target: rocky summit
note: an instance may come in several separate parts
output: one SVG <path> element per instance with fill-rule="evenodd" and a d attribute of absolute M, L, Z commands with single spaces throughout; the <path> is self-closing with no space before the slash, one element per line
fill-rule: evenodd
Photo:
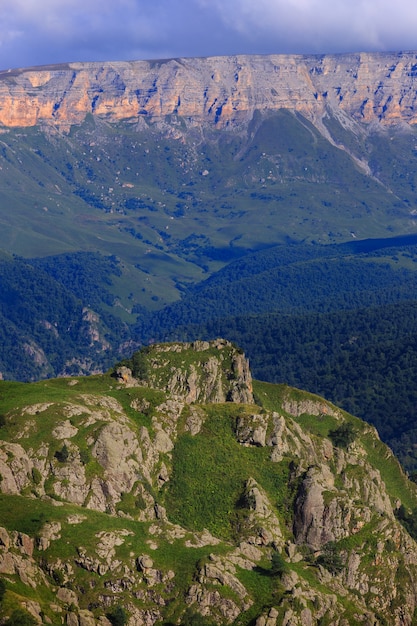
<path fill-rule="evenodd" d="M 415 80 L 417 73 L 417 54 L 413 52 L 305 56 L 283 55 L 168 59 L 155 61 L 81 63 L 0 71 L 0 124 L 6 127 L 25 127 L 43 124 L 66 128 L 82 122 L 88 114 L 111 121 L 128 119 L 163 121 L 170 115 L 186 120 L 187 125 L 198 126 L 206 124 L 222 127 L 245 125 L 252 119 L 254 111 L 274 111 L 285 109 L 297 111 L 324 129 L 320 119 L 329 111 L 348 126 L 353 122 L 415 123 L 417 119 Z"/>
<path fill-rule="evenodd" d="M 371 624 L 412 625 L 417 604 L 417 534 L 412 514 L 417 510 L 417 490 L 402 472 L 395 458 L 371 427 L 316 396 L 285 386 L 252 381 L 247 361 L 239 348 L 224 340 L 153 345 L 115 366 L 109 374 L 80 378 L 62 378 L 27 384 L 0 381 L 0 466 L 1 510 L 0 545 L 1 617 L 4 622 L 83 626 L 178 624 L 286 626 Z"/>

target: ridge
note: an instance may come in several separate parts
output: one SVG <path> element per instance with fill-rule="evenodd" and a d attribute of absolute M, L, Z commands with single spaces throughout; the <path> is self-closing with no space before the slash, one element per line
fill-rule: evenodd
<path fill-rule="evenodd" d="M 238 127 L 249 122 L 255 110 L 270 111 L 286 108 L 298 112 L 317 124 L 328 110 L 366 125 L 375 122 L 384 124 L 416 124 L 414 80 L 417 72 L 417 54 L 413 52 L 395 53 L 368 53 L 325 55 L 266 55 L 170 59 L 164 60 L 96 63 L 73 63 L 4 71 L 0 73 L 0 124 L 5 127 L 29 127 L 38 124 L 46 124 L 68 130 L 71 125 L 81 123 L 88 114 L 113 122 L 130 119 L 163 122 L 168 115 L 184 119 L 188 125 L 195 126 L 203 122 L 216 128 Z"/>

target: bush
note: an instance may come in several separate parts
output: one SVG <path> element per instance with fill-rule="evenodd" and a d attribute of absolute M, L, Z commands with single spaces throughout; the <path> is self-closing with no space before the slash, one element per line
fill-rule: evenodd
<path fill-rule="evenodd" d="M 335 429 L 329 432 L 329 437 L 334 445 L 342 448 L 346 448 L 356 439 L 357 433 L 352 423 L 348 422 L 345 422 Z"/>
<path fill-rule="evenodd" d="M 270 572 L 271 576 L 279 576 L 283 575 L 287 570 L 288 572 L 288 567 L 287 563 L 282 556 L 278 551 L 274 551 L 271 558 L 271 568 Z"/>
<path fill-rule="evenodd" d="M 409 513 L 402 503 L 401 505 L 395 512 L 395 516 L 406 529 L 407 531 L 414 540 L 417 540 L 417 509 Z"/>
<path fill-rule="evenodd" d="M 147 346 L 142 348 L 134 353 L 130 359 L 126 359 L 118 363 L 113 369 L 113 377 L 118 369 L 122 366 L 129 368 L 132 372 L 132 376 L 138 379 L 146 381 L 149 377 L 149 371 L 148 356 L 151 348 Z"/>
<path fill-rule="evenodd" d="M 80 452 L 80 460 L 83 465 L 87 465 L 90 461 L 91 460 L 91 456 L 88 450 L 84 449 L 81 449 Z"/>
<path fill-rule="evenodd" d="M 334 542 L 329 542 L 324 546 L 322 554 L 317 557 L 316 563 L 320 565 L 326 569 L 332 574 L 337 574 L 341 572 L 344 566 L 343 562 L 337 547 Z"/>
<path fill-rule="evenodd" d="M 113 626 L 125 626 L 129 617 L 123 607 L 119 606 L 114 608 L 111 612 L 107 614 L 107 617 Z"/>
<path fill-rule="evenodd" d="M 208 618 L 203 616 L 197 611 L 190 606 L 185 612 L 182 617 L 180 622 L 180 626 L 215 626 L 215 622 Z"/>
<path fill-rule="evenodd" d="M 57 569 L 53 571 L 52 576 L 54 580 L 55 583 L 59 586 L 63 586 L 65 581 L 65 577 L 63 572 L 61 570 Z"/>
<path fill-rule="evenodd" d="M 13 612 L 10 618 L 5 622 L 4 626 L 37 626 L 37 622 L 32 615 L 21 609 L 17 609 L 13 611 Z"/>
<path fill-rule="evenodd" d="M 32 472 L 32 478 L 35 485 L 37 485 L 41 484 L 42 480 L 42 475 L 40 471 L 37 468 L 33 467 Z"/>
<path fill-rule="evenodd" d="M 59 462 L 64 463 L 68 460 L 69 456 L 69 452 L 68 447 L 64 444 L 61 450 L 56 451 L 54 456 Z"/>

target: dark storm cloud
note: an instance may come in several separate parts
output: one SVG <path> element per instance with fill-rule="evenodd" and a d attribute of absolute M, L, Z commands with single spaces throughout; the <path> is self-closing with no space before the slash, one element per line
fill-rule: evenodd
<path fill-rule="evenodd" d="M 324 53 L 331 52 L 417 49 L 417 3 L 413 0 L 403 0 L 395 3 L 389 0 L 289 0 L 44 0 L 0 0 L 0 68 L 18 67 L 69 61 L 119 60 L 189 56 L 203 56 L 248 53 Z"/>

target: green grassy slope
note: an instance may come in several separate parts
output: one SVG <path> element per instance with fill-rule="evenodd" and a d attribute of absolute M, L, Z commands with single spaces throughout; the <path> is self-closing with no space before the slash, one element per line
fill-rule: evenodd
<path fill-rule="evenodd" d="M 172 420 L 174 400 L 161 391 L 147 387 L 126 387 L 109 375 L 58 379 L 29 384 L 0 382 L 0 446 L 14 472 L 18 475 L 17 448 L 9 447 L 17 443 L 36 465 L 19 493 L 0 493 L 1 556 L 6 553 L 20 563 L 20 569 L 1 573 L 7 590 L 0 602 L 0 615 L 3 619 L 15 609 L 32 601 L 45 622 L 56 625 L 82 615 L 95 623 L 121 606 L 134 621 L 151 614 L 160 624 L 231 624 L 247 626 L 274 607 L 280 621 L 289 609 L 302 620 L 307 606 L 315 618 L 331 624 L 337 614 L 352 624 L 360 612 L 374 611 L 378 619 L 394 625 L 395 606 L 377 608 L 374 592 L 358 591 L 346 579 L 349 560 L 355 558 L 362 578 L 382 587 L 387 581 L 377 575 L 391 566 L 399 596 L 409 587 L 414 565 L 403 558 L 414 550 L 414 542 L 389 512 L 378 510 L 379 500 L 358 499 L 355 484 L 366 484 L 369 491 L 382 490 L 394 507 L 400 500 L 406 512 L 417 509 L 415 486 L 407 480 L 395 459 L 365 423 L 336 409 L 319 397 L 285 386 L 253 381 L 257 405 L 221 404 L 183 406 Z M 136 484 L 117 501 L 116 492 L 107 490 L 108 512 L 99 511 L 87 502 L 80 506 L 53 491 L 58 482 L 65 486 L 72 471 L 97 481 L 91 491 L 110 478 L 106 460 L 96 443 L 109 423 L 139 439 L 146 428 L 150 438 L 143 451 L 165 462 L 170 477 L 161 482 L 162 466 L 158 460 L 149 479 L 138 473 Z M 314 553 L 307 545 L 293 544 L 300 490 L 312 459 L 334 477 L 335 483 L 324 493 L 329 502 L 341 507 L 355 529 L 320 553 Z M 250 430 L 257 419 L 271 433 L 278 415 L 283 422 L 281 430 L 283 455 L 273 461 L 270 454 L 276 444 L 258 445 L 243 440 L 242 422 Z M 332 444 L 332 434 L 342 423 L 352 426 L 354 437 L 347 446 Z M 257 511 L 247 482 L 254 480 L 264 495 L 268 514 Z M 170 454 L 153 446 L 162 426 L 175 441 Z M 140 461 L 139 453 L 120 441 L 119 464 Z M 203 419 L 200 430 L 191 434 L 186 425 L 195 411 Z M 155 499 L 159 516 L 139 493 L 138 486 L 144 484 L 144 494 Z M 276 517 L 281 528 L 273 536 L 269 525 Z M 6 535 L 21 538 L 5 549 Z M 140 564 L 144 554 L 152 562 L 144 570 Z M 41 540 L 51 528 L 55 530 L 49 543 Z M 239 584 L 244 585 L 247 603 L 243 605 Z M 189 592 L 199 588 L 201 604 Z M 297 553 L 297 559 L 288 557 L 289 545 Z M 241 608 L 236 615 L 229 612 L 233 603 Z M 66 444 L 69 456 L 57 455 Z M 207 611 L 202 599 L 211 593 Z M 379 544 L 387 548 L 382 552 L 375 557 Z M 0 487 L 7 477 L 3 466 Z M 215 571 L 218 578 L 209 577 L 210 568 Z M 174 353 L 180 370 L 180 353 Z M 67 438 L 58 433 L 65 426 Z M 300 603 L 300 589 L 307 601 Z M 106 541 L 116 538 L 112 548 Z M 140 519 L 146 509 L 149 518 Z"/>

